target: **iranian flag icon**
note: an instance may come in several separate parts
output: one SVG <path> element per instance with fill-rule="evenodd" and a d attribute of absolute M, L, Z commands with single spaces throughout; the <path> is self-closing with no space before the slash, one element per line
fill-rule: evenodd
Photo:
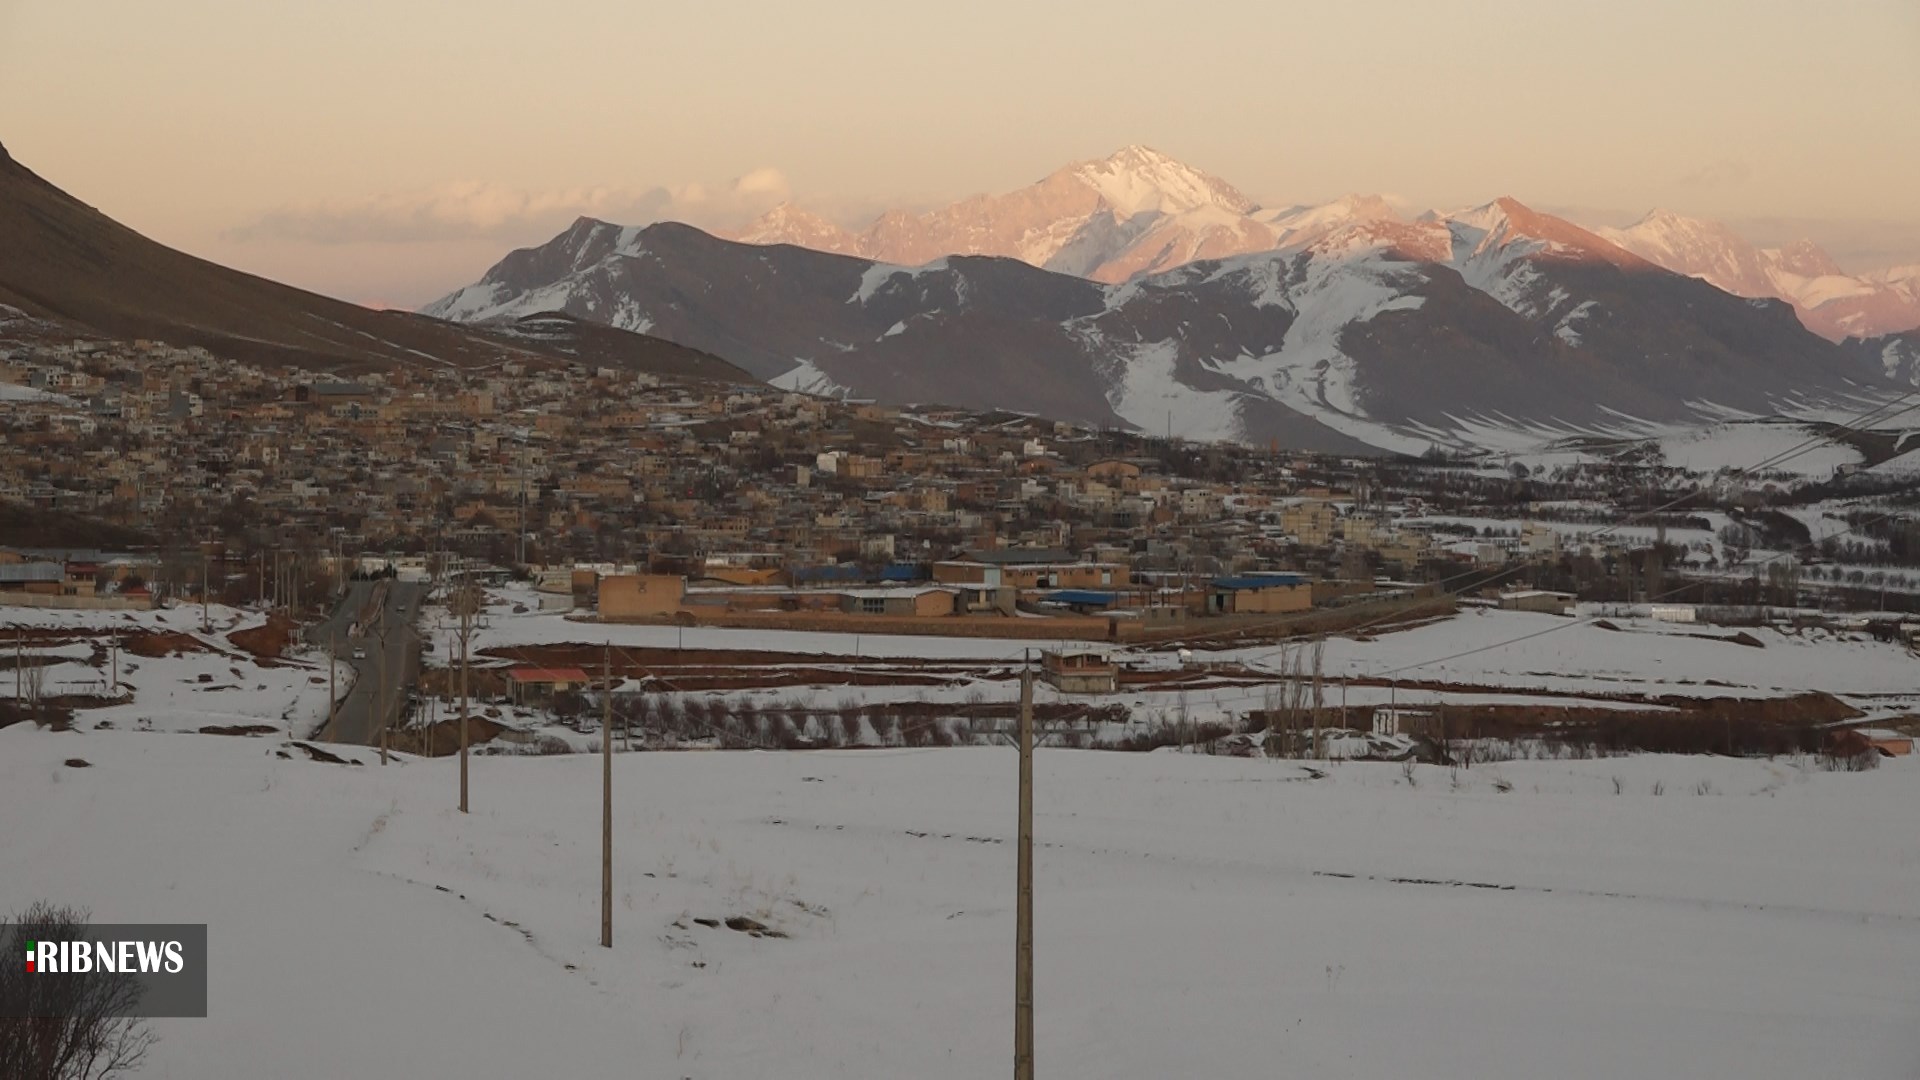
<path fill-rule="evenodd" d="M 37 943 L 29 940 L 26 944 L 26 973 L 35 973 L 36 969 L 36 956 L 37 952 L 36 947 Z"/>

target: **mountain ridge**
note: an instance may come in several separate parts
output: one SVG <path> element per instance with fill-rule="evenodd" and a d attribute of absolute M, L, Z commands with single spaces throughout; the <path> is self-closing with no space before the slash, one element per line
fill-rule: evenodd
<path fill-rule="evenodd" d="M 1379 196 L 1347 195 L 1328 203 L 1268 209 L 1259 206 L 1229 183 L 1137 143 L 1104 158 L 1070 163 L 1024 188 L 996 195 L 974 195 L 928 211 L 885 210 L 862 229 L 851 229 L 788 203 L 723 236 L 753 243 L 784 243 L 904 265 L 919 265 L 946 254 L 998 254 L 1101 282 L 1118 283 L 1171 269 L 1186 262 L 1265 250 L 1297 250 L 1351 220 L 1400 221 L 1402 217 Z M 1806 239 L 1777 249 L 1760 249 L 1723 224 L 1657 208 L 1629 228 L 1597 227 L 1583 231 L 1669 270 L 1706 279 L 1737 296 L 1789 300 L 1807 327 L 1833 341 L 1920 328 L 1920 281 L 1902 282 L 1886 275 L 1845 273 L 1824 250 Z"/>
<path fill-rule="evenodd" d="M 409 312 L 372 310 L 240 272 L 158 244 L 71 196 L 4 153 L 0 155 L 0 302 L 73 331 L 126 339 L 156 339 L 180 346 L 202 346 L 236 360 L 268 366 L 304 366 L 345 373 L 428 363 L 464 367 L 520 360 L 537 363 L 572 362 L 583 349 L 606 364 L 697 378 L 742 382 L 748 376 L 722 359 L 674 343 L 628 334 L 610 338 L 599 327 L 540 337 L 450 323 Z"/>
<path fill-rule="evenodd" d="M 1777 298 L 1792 304 L 1805 326 L 1833 341 L 1920 329 L 1920 279 L 1897 278 L 1899 267 L 1882 275 L 1848 275 L 1826 251 L 1805 238 L 1781 248 L 1760 248 L 1721 223 L 1657 208 L 1628 228 L 1598 230 L 1609 239 L 1670 270 L 1704 279 L 1725 291 L 1750 298 Z"/>
<path fill-rule="evenodd" d="M 639 329 L 725 356 L 777 386 L 891 401 L 1008 408 L 1093 423 L 1346 452 L 1360 446 L 1410 453 L 1473 444 L 1483 431 L 1589 433 L 1775 409 L 1790 401 L 1849 401 L 1885 382 L 1874 364 L 1804 330 L 1786 303 L 1738 298 L 1695 278 L 1670 272 L 1575 224 L 1506 199 L 1409 223 L 1358 217 L 1322 231 L 1307 245 L 1206 259 L 1110 285 L 1003 256 L 944 256 L 913 267 L 783 245 L 745 245 L 670 222 L 635 231 L 597 222 L 505 259 L 484 278 L 428 307 L 435 316 L 484 322 L 552 309 Z M 537 265 L 569 268 L 560 276 L 530 273 Z"/>

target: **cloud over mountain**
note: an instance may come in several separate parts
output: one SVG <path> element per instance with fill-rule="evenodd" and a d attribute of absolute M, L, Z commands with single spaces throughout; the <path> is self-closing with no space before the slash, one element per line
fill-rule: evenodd
<path fill-rule="evenodd" d="M 483 239 L 519 244 L 550 235 L 578 217 L 588 216 L 641 223 L 669 219 L 709 223 L 731 222 L 763 212 L 789 197 L 789 186 L 783 171 L 763 166 L 721 185 L 691 184 L 643 188 L 607 186 L 531 189 L 477 181 L 452 181 L 427 187 L 277 207 L 226 233 L 234 241 L 273 240 L 325 245 L 370 243 L 414 244 Z"/>

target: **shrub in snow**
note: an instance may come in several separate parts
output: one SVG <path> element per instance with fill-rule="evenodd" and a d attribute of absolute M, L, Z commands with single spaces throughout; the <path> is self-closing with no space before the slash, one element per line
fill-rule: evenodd
<path fill-rule="evenodd" d="M 105 1080 L 137 1070 L 155 1037 L 142 1020 L 113 1014 L 131 1010 L 142 990 L 132 974 L 101 972 L 51 979 L 30 977 L 19 962 L 28 941 L 44 939 L 69 940 L 87 938 L 88 916 L 84 911 L 37 902 L 7 920 L 14 925 L 3 947 L 12 961 L 0 964 L 0 1014 L 39 1013 L 37 1017 L 0 1016 L 0 1076 L 13 1080 Z"/>

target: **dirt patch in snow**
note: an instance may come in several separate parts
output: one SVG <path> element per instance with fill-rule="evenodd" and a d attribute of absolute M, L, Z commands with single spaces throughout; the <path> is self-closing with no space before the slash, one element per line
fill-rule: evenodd
<path fill-rule="evenodd" d="M 200 727 L 197 733 L 209 735 L 242 736 L 255 736 L 276 734 L 279 729 L 271 725 L 261 724 L 247 724 L 245 725 L 211 725 Z"/>
<path fill-rule="evenodd" d="M 145 658 L 161 658 L 197 652 L 212 652 L 210 648 L 189 634 L 167 631 L 143 631 L 125 635 L 122 640 L 126 652 Z"/>
<path fill-rule="evenodd" d="M 278 659 L 292 643 L 297 632 L 297 625 L 291 620 L 275 613 L 262 625 L 236 631 L 227 635 L 229 642 L 241 650 L 257 658 Z"/>

